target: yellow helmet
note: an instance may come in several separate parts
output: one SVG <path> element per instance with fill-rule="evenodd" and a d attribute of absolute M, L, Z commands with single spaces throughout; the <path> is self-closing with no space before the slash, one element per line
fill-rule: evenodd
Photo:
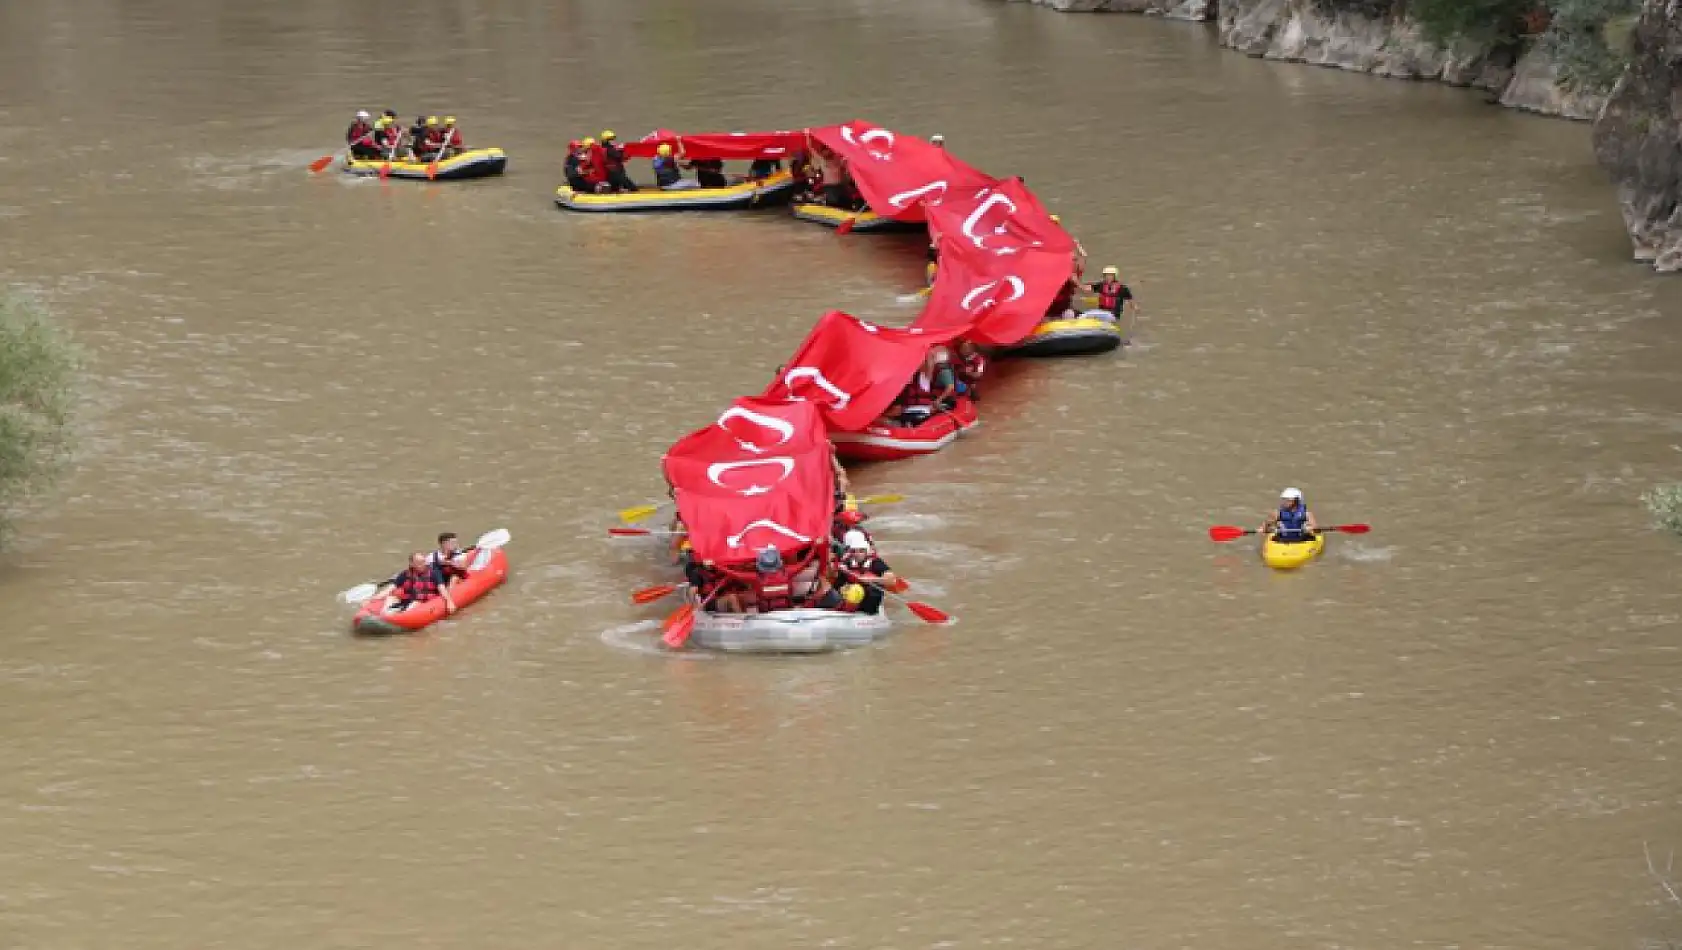
<path fill-rule="evenodd" d="M 429 116 L 426 121 L 426 126 L 430 128 L 437 127 L 438 125 L 438 118 L 435 116 Z"/>
<path fill-rule="evenodd" d="M 849 605 L 856 606 L 862 602 L 864 595 L 864 590 L 861 585 L 853 583 L 845 584 L 841 589 L 841 594 L 844 601 Z"/>
<path fill-rule="evenodd" d="M 602 141 L 609 141 L 617 138 L 616 134 L 611 130 L 604 130 L 600 137 Z"/>
<path fill-rule="evenodd" d="M 391 118 L 382 115 L 375 123 L 375 128 L 383 129 L 389 127 L 391 123 Z"/>
<path fill-rule="evenodd" d="M 453 116 L 449 116 L 444 119 L 444 125 L 452 127 L 456 124 L 456 118 Z"/>
<path fill-rule="evenodd" d="M 1060 216 L 1056 214 L 1052 214 L 1049 216 L 1051 221 L 1056 222 L 1060 222 L 1061 220 Z"/>
<path fill-rule="evenodd" d="M 582 145 L 587 148 L 596 145 L 596 139 L 591 137 L 587 137 L 582 141 Z"/>
<path fill-rule="evenodd" d="M 669 144 L 662 143 L 657 148 L 657 154 L 662 157 L 672 155 L 672 149 Z"/>

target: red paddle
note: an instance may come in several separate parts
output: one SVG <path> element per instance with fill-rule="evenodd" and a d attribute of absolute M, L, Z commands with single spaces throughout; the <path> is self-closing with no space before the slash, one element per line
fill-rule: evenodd
<path fill-rule="evenodd" d="M 846 218 L 836 229 L 836 233 L 844 235 L 850 233 L 853 229 L 856 222 L 856 215 Z"/>
<path fill-rule="evenodd" d="M 903 605 L 919 618 L 930 624 L 945 624 L 950 622 L 950 616 L 931 605 L 906 599 L 883 585 L 875 582 L 863 580 L 850 572 L 844 570 L 840 572 L 845 574 L 854 582 L 874 587 Z M 905 589 L 908 585 L 898 589 Z"/>
<path fill-rule="evenodd" d="M 655 602 L 668 596 L 687 585 L 683 584 L 662 584 L 641 589 L 634 592 L 630 597 L 633 604 L 641 605 Z"/>
<path fill-rule="evenodd" d="M 694 626 L 696 606 L 692 604 L 685 604 L 667 618 L 664 624 L 663 642 L 669 647 L 675 649 L 683 646 L 691 634 Z"/>
<path fill-rule="evenodd" d="M 684 536 L 687 532 L 666 530 L 616 526 L 608 528 L 608 533 L 612 536 Z"/>
<path fill-rule="evenodd" d="M 318 173 L 324 170 L 337 157 L 337 153 L 333 153 L 316 160 L 309 165 L 309 168 L 312 173 Z"/>
<path fill-rule="evenodd" d="M 1213 526 L 1207 530 L 1211 540 L 1218 542 L 1228 542 L 1239 538 L 1258 534 L 1260 529 L 1247 529 L 1235 526 Z M 1371 526 L 1367 524 L 1348 524 L 1344 525 L 1320 526 L 1318 530 L 1322 533 L 1336 532 L 1351 534 L 1364 534 L 1370 532 Z"/>

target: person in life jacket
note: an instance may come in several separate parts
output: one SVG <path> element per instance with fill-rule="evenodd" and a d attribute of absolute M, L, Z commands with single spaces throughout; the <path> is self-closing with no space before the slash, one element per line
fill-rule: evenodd
<path fill-rule="evenodd" d="M 578 140 L 573 140 L 568 143 L 568 151 L 563 167 L 564 175 L 567 185 L 576 193 L 588 193 L 594 189 L 586 179 L 583 173 L 583 163 L 587 157 L 587 153 Z"/>
<path fill-rule="evenodd" d="M 944 149 L 945 140 L 943 135 L 939 134 L 935 134 L 930 137 L 929 142 L 933 147 Z"/>
<path fill-rule="evenodd" d="M 768 159 L 762 158 L 751 161 L 747 178 L 754 180 L 762 180 L 781 170 L 782 164 L 780 159 Z"/>
<path fill-rule="evenodd" d="M 430 161 L 437 157 L 439 149 L 442 144 L 443 134 L 438 118 L 433 115 L 426 119 L 420 135 L 411 137 L 411 148 L 416 159 L 420 161 Z"/>
<path fill-rule="evenodd" d="M 583 175 L 592 193 L 603 193 L 609 191 L 605 153 L 594 137 L 587 137 L 580 143 L 584 154 L 581 166 Z"/>
<path fill-rule="evenodd" d="M 370 113 L 365 110 L 359 110 L 346 132 L 346 142 L 353 157 L 358 158 L 371 157 L 374 151 L 374 127 Z"/>
<path fill-rule="evenodd" d="M 699 187 L 697 182 L 683 177 L 679 161 L 675 156 L 671 144 L 661 143 L 656 150 L 656 155 L 652 162 L 657 186 L 663 190 L 685 190 Z"/>
<path fill-rule="evenodd" d="M 460 154 L 466 150 L 463 138 L 454 116 L 448 116 L 443 120 L 442 155 L 445 158 Z"/>
<path fill-rule="evenodd" d="M 915 371 L 888 410 L 884 413 L 883 420 L 903 426 L 916 426 L 928 420 L 937 410 L 937 394 L 934 374 L 929 368 L 926 357 L 925 363 Z"/>
<path fill-rule="evenodd" d="M 388 159 L 394 156 L 396 150 L 402 139 L 402 131 L 395 121 L 389 117 L 383 116 L 375 121 L 374 142 L 375 157 L 382 159 Z"/>
<path fill-rule="evenodd" d="M 625 169 L 625 157 L 622 149 L 617 143 L 617 135 L 611 130 L 604 130 L 601 134 L 600 146 L 608 183 L 611 189 L 617 192 L 634 192 L 638 189 L 628 176 Z"/>
<path fill-rule="evenodd" d="M 755 564 L 756 576 L 753 583 L 754 603 L 760 613 L 791 609 L 795 606 L 795 596 L 792 573 L 788 570 L 775 547 L 767 547 L 756 556 Z"/>
<path fill-rule="evenodd" d="M 843 542 L 846 551 L 837 561 L 836 568 L 839 579 L 863 587 L 862 600 L 855 607 L 860 613 L 879 614 L 885 596 L 883 588 L 893 589 L 899 586 L 899 580 L 885 561 L 876 554 L 868 537 L 861 531 L 849 531 Z M 842 597 L 844 601 L 852 600 L 843 588 Z"/>
<path fill-rule="evenodd" d="M 408 568 L 388 581 L 390 587 L 388 594 L 395 610 L 403 610 L 415 604 L 423 603 L 439 597 L 444 598 L 448 615 L 455 613 L 456 607 L 448 589 L 441 580 L 437 568 L 428 562 L 427 555 L 417 551 L 410 555 Z"/>
<path fill-rule="evenodd" d="M 1259 531 L 1265 536 L 1271 533 L 1274 539 L 1282 543 L 1298 543 L 1312 540 L 1318 532 L 1318 526 L 1314 516 L 1304 503 L 1302 491 L 1291 486 L 1281 493 L 1281 503 L 1278 509 L 1270 513 Z"/>
<path fill-rule="evenodd" d="M 1090 289 L 1098 296 L 1098 309 L 1106 311 L 1118 322 L 1130 305 L 1137 316 L 1137 305 L 1131 289 L 1121 281 L 1118 268 L 1114 266 L 1105 266 L 1102 271 L 1102 279 L 1090 285 Z"/>
<path fill-rule="evenodd" d="M 959 339 L 956 343 L 957 365 L 956 363 L 957 391 L 973 400 L 978 400 L 978 385 L 986 370 L 986 359 L 974 342 L 967 339 Z"/>
<path fill-rule="evenodd" d="M 427 556 L 427 561 L 436 571 L 441 584 L 447 589 L 458 581 L 467 579 L 468 573 L 461 563 L 463 552 L 460 546 L 458 536 L 453 532 L 444 532 L 439 534 L 437 539 L 438 547 Z"/>
<path fill-rule="evenodd" d="M 945 346 L 934 346 L 926 353 L 923 373 L 927 373 L 928 381 L 925 386 L 933 395 L 933 404 L 937 410 L 950 410 L 955 408 L 958 382 L 951 352 Z"/>
<path fill-rule="evenodd" d="M 858 530 L 862 531 L 861 525 L 865 518 L 864 514 L 856 506 L 850 507 L 843 505 L 835 515 L 832 522 L 832 548 L 837 555 L 844 552 L 844 539 L 849 531 Z"/>

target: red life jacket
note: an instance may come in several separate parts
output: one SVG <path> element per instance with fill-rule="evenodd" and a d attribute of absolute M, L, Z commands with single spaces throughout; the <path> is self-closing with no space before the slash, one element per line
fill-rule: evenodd
<path fill-rule="evenodd" d="M 347 132 L 347 144 L 353 145 L 366 144 L 373 139 L 369 134 L 372 130 L 371 124 L 359 119 L 354 121 Z"/>
<path fill-rule="evenodd" d="M 1100 282 L 1097 288 L 1100 308 L 1113 312 L 1117 312 L 1122 302 L 1122 292 L 1126 286 L 1118 280 L 1113 284 L 1107 281 Z"/>
<path fill-rule="evenodd" d="M 607 182 L 607 170 L 605 152 L 599 144 L 591 147 L 583 164 L 582 170 L 586 181 L 595 184 Z"/>
<path fill-rule="evenodd" d="M 757 608 L 762 613 L 777 610 L 791 609 L 794 605 L 792 574 L 785 568 L 772 573 L 757 575 L 754 582 Z"/>
<path fill-rule="evenodd" d="M 977 352 L 960 358 L 959 371 L 964 380 L 973 385 L 983 376 L 986 366 L 985 358 L 981 353 Z"/>
<path fill-rule="evenodd" d="M 908 382 L 902 391 L 898 401 L 904 407 L 925 406 L 934 404 L 933 378 L 920 368 Z"/>

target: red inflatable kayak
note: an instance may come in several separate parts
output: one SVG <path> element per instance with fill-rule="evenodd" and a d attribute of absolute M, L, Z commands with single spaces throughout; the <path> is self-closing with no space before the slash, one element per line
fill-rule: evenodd
<path fill-rule="evenodd" d="M 352 626 L 355 632 L 365 634 L 393 634 L 417 631 L 447 616 L 445 601 L 441 597 L 412 605 L 401 611 L 387 611 L 387 598 L 382 595 L 365 602 L 353 619 Z M 485 551 L 471 549 L 466 552 L 468 576 L 456 583 L 451 592 L 458 611 L 473 603 L 504 582 L 507 576 L 507 557 L 501 547 Z"/>
<path fill-rule="evenodd" d="M 964 431 L 974 427 L 979 422 L 978 411 L 970 398 L 959 396 L 953 410 L 938 413 L 916 426 L 895 426 L 873 425 L 860 432 L 833 432 L 830 437 L 839 456 L 844 459 L 859 461 L 880 461 L 901 459 L 930 454 L 943 448 Z"/>

